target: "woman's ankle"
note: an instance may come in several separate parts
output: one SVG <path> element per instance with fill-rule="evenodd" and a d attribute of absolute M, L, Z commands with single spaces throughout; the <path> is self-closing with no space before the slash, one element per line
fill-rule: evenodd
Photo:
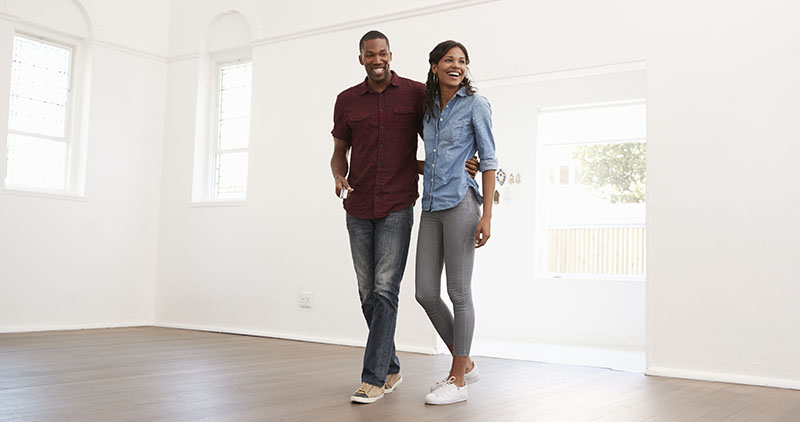
<path fill-rule="evenodd" d="M 466 382 L 464 377 L 463 375 L 460 377 L 456 375 L 451 373 L 449 377 L 455 378 L 454 384 L 458 386 L 458 387 L 462 387 L 466 386 Z"/>

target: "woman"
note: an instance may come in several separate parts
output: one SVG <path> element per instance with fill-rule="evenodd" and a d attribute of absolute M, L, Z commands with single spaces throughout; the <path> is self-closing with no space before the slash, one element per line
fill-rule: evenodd
<path fill-rule="evenodd" d="M 476 94 L 467 75 L 469 58 L 466 48 L 456 41 L 444 41 L 431 50 L 424 105 L 424 139 L 426 155 L 424 173 L 424 189 L 416 261 L 416 299 L 422 305 L 438 333 L 454 356 L 448 377 L 433 386 L 426 398 L 427 404 L 449 404 L 467 400 L 467 384 L 479 380 L 477 369 L 469 356 L 474 327 L 474 311 L 471 294 L 471 279 L 475 249 L 485 245 L 490 235 L 492 203 L 497 165 L 492 129 L 490 104 L 483 96 Z M 477 182 L 468 176 L 462 164 L 477 151 L 482 173 L 482 196 Z M 442 266 L 446 269 L 447 289 L 454 311 L 452 315 L 440 296 Z"/>

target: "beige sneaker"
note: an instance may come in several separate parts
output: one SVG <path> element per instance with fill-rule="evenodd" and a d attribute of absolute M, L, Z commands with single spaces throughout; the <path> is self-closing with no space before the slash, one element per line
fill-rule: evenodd
<path fill-rule="evenodd" d="M 372 385 L 368 383 L 362 383 L 360 387 L 355 391 L 351 397 L 352 402 L 360 403 L 364 403 L 366 404 L 375 402 L 379 399 L 384 397 L 384 388 L 382 387 Z"/>
<path fill-rule="evenodd" d="M 397 373 L 395 374 L 388 374 L 383 388 L 385 393 L 391 393 L 403 380 L 401 373 Z"/>

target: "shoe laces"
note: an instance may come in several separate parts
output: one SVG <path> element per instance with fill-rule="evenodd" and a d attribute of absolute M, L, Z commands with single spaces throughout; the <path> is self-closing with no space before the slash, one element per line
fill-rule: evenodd
<path fill-rule="evenodd" d="M 373 386 L 367 383 L 362 383 L 358 390 L 356 390 L 355 394 L 364 393 L 362 394 L 368 395 L 368 392 L 371 388 Z"/>
<path fill-rule="evenodd" d="M 438 388 L 447 383 L 448 379 L 444 379 L 435 383 L 434 387 L 435 387 L 434 389 Z"/>
<path fill-rule="evenodd" d="M 448 376 L 450 377 L 444 379 L 437 382 L 436 381 L 435 387 L 438 388 L 443 386 L 447 384 L 454 384 L 456 379 L 455 376 Z"/>
<path fill-rule="evenodd" d="M 442 380 L 436 383 L 436 388 L 433 390 L 437 390 L 450 384 L 457 387 L 456 384 L 456 377 L 452 376 L 450 377 Z"/>

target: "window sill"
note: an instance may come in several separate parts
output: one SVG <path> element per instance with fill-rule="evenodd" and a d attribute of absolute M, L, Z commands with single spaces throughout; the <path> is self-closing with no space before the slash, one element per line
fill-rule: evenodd
<path fill-rule="evenodd" d="M 201 201 L 191 202 L 190 205 L 192 207 L 225 207 L 246 206 L 247 204 L 246 200 L 220 200 L 218 201 Z"/>
<path fill-rule="evenodd" d="M 27 190 L 20 188 L 6 188 L 2 191 L 8 195 L 18 196 L 33 197 L 52 199 L 65 200 L 83 202 L 87 201 L 85 196 L 76 195 L 74 194 L 54 192 L 47 191 Z"/>

